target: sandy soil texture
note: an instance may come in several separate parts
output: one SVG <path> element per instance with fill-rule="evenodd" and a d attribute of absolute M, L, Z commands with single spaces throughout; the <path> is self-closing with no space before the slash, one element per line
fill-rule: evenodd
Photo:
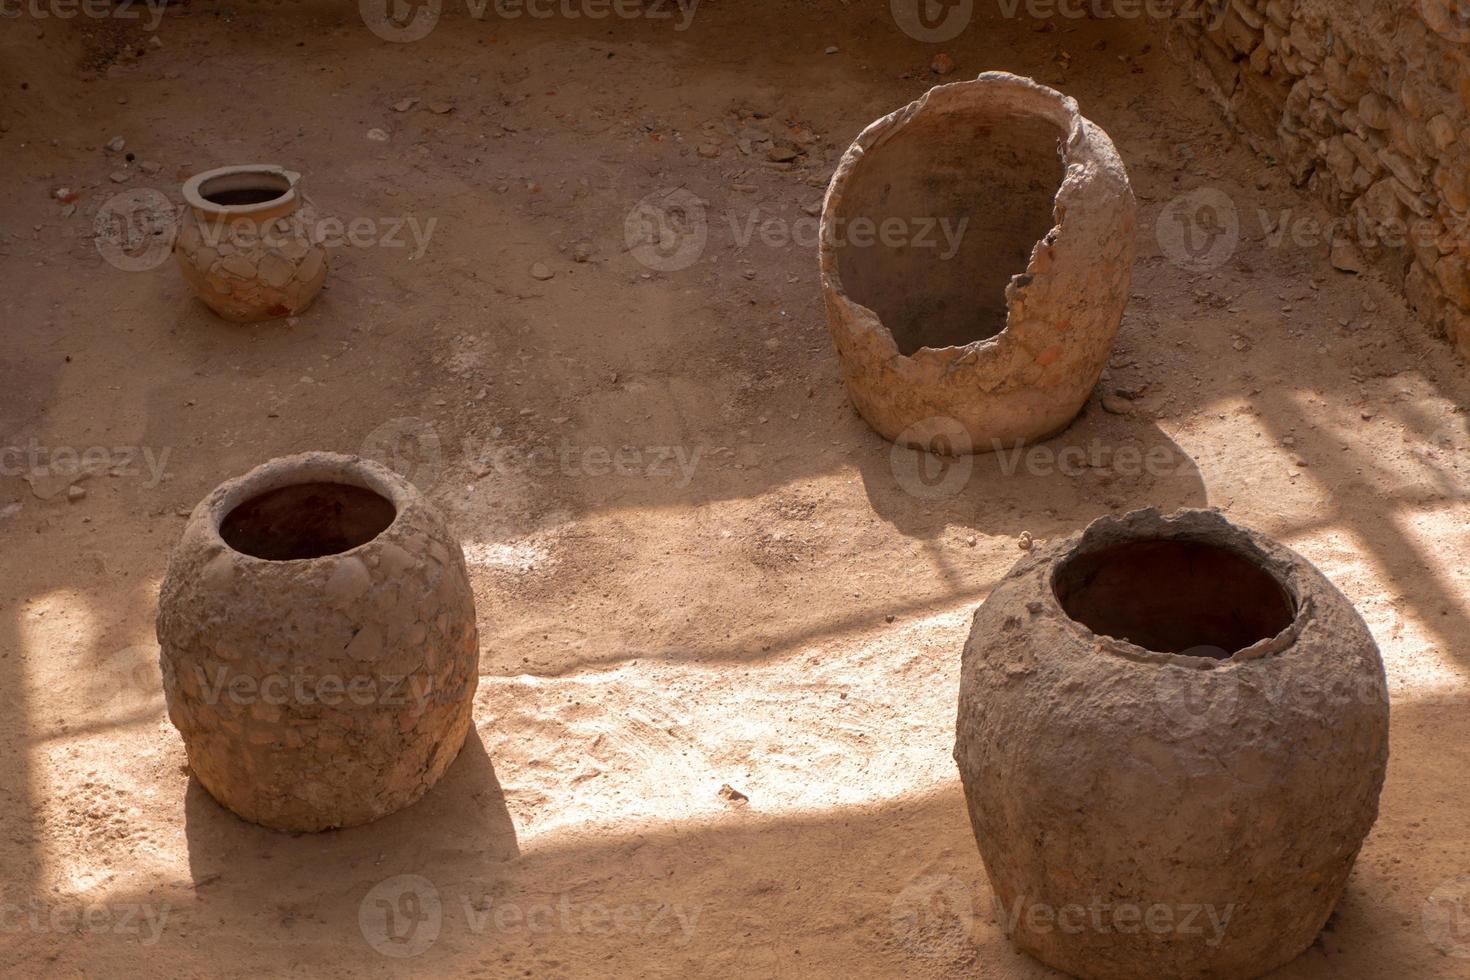
<path fill-rule="evenodd" d="M 1017 557 L 1022 533 L 1044 542 L 1138 506 L 1212 506 L 1302 552 L 1353 600 L 1383 649 L 1393 701 L 1391 756 L 1380 816 L 1327 931 L 1282 978 L 1470 976 L 1470 548 L 1466 371 L 1381 282 L 1335 270 L 1311 232 L 1329 217 L 1233 138 L 1146 21 L 1010 17 L 983 3 L 962 35 L 937 45 L 904 34 L 886 2 L 710 0 L 664 17 L 509 17 L 446 0 L 435 30 L 411 44 L 382 40 L 349 3 L 199 2 L 136 20 L 39 17 L 0 20 L 0 441 L 0 974 L 20 976 L 876 976 L 1038 978 L 1053 974 L 1009 947 L 986 885 L 951 757 L 960 653 L 974 609 Z M 1140 202 L 1139 254 L 1129 307 L 1104 382 L 1076 424 L 1033 456 L 981 456 L 933 481 L 863 425 L 842 390 L 817 287 L 814 212 L 837 157 L 864 125 L 925 91 L 939 52 L 957 65 L 950 79 L 1003 68 L 1065 89 L 1120 147 Z M 442 782 L 419 804 L 358 830 L 292 837 L 240 822 L 191 781 L 159 690 L 153 620 L 162 571 L 190 508 L 219 483 L 267 459 L 311 448 L 389 457 L 444 511 L 470 562 L 482 647 L 475 733 Z M 196 301 L 172 265 L 127 272 L 99 252 L 93 222 L 117 193 L 152 187 L 175 203 L 189 174 L 241 161 L 298 169 L 317 209 L 350 227 L 317 305 L 291 321 L 231 326 Z M 1206 203 L 1235 242 L 1178 224 Z M 641 231 L 661 221 L 684 251 L 640 249 Z"/>

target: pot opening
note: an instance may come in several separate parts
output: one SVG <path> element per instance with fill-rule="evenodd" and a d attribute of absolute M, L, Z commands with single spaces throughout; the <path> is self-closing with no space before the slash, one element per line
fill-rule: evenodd
<path fill-rule="evenodd" d="M 264 204 L 279 199 L 292 189 L 290 180 L 284 175 L 266 172 L 226 174 L 207 180 L 199 187 L 199 194 L 207 202 L 222 206 L 244 206 Z"/>
<path fill-rule="evenodd" d="M 1095 633 L 1124 640 L 1158 653 L 1180 653 L 1223 660 L 1260 641 L 1274 637 L 1293 622 L 1297 606 L 1285 587 L 1256 560 L 1228 548 L 1192 540 L 1156 539 L 1127 542 L 1070 558 L 1057 570 L 1053 588 L 1066 614 Z"/>
<path fill-rule="evenodd" d="M 1048 118 L 983 107 L 963 112 L 919 113 L 897 134 L 868 151 L 849 178 L 838 208 L 828 218 L 826 231 L 846 294 L 875 313 L 892 335 L 901 354 L 910 355 L 920 349 L 962 346 L 1000 334 L 1008 323 L 1006 288 L 1013 277 L 1026 272 L 1033 247 L 1054 227 L 1053 205 L 1065 172 L 1058 144 L 1066 134 Z"/>
<path fill-rule="evenodd" d="M 395 520 L 397 510 L 390 501 L 372 490 L 352 485 L 324 482 L 309 482 L 277 488 L 248 499 L 231 510 L 220 525 L 220 537 L 233 549 L 249 556 L 274 561 L 309 559 L 344 552 L 373 540 Z"/>

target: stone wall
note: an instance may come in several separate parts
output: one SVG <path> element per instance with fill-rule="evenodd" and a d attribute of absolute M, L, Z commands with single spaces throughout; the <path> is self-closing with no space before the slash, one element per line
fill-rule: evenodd
<path fill-rule="evenodd" d="M 1196 78 L 1255 149 L 1278 159 L 1298 185 L 1313 189 L 1344 219 L 1340 238 L 1356 243 L 1363 259 L 1401 285 L 1419 316 L 1470 356 L 1470 42 L 1470 0 L 1186 0 L 1185 7 L 1206 12 L 1172 20 L 1169 41 L 1171 51 L 1191 62 Z M 1343 268 L 1359 264 L 1358 252 L 1340 240 L 1335 255 Z"/>

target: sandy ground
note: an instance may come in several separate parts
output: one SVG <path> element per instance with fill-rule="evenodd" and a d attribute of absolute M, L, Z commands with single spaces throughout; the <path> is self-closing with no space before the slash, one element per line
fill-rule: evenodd
<path fill-rule="evenodd" d="M 11 187 L 0 210 L 0 436 L 13 448 L 0 481 L 0 889 L 0 971 L 8 975 L 961 976 L 1050 977 L 1007 944 L 991 905 L 950 756 L 959 656 L 972 611 L 1017 556 L 1017 536 L 1066 536 L 1101 514 L 1143 507 L 1215 506 L 1302 551 L 1354 601 L 1382 646 L 1394 696 L 1392 758 L 1380 816 L 1337 913 L 1316 945 L 1280 977 L 1470 977 L 1470 694 L 1465 368 L 1380 284 L 1332 270 L 1323 247 L 1275 241 L 1260 217 L 1326 218 L 1233 139 L 1145 23 L 1010 20 L 980 10 L 964 35 L 939 47 L 905 37 L 880 2 L 704 3 L 684 31 L 671 19 L 473 19 L 454 1 L 429 37 L 407 45 L 379 40 L 349 4 L 195 4 L 167 11 L 154 46 L 140 23 L 9 19 L 0 36 L 0 156 Z M 1104 389 L 1137 395 L 1129 416 L 1090 408 L 1052 447 L 1161 449 L 1171 465 L 1144 476 L 1105 461 L 1068 476 L 982 456 L 957 494 L 929 501 L 905 490 L 907 458 L 873 435 L 849 408 L 826 337 L 806 216 L 843 147 L 866 123 L 923 92 L 939 49 L 966 75 L 1001 67 L 1061 85 L 1114 137 L 1130 166 L 1143 217 L 1133 297 Z M 238 821 L 192 782 L 161 702 L 152 625 L 159 580 L 186 511 L 218 482 L 272 456 L 313 448 L 353 452 L 385 447 L 450 516 L 470 559 L 483 643 L 476 737 L 424 801 L 369 827 L 312 836 L 279 835 Z M 250 160 L 295 167 L 323 213 L 434 228 L 423 254 L 379 240 L 335 249 L 329 289 L 295 321 L 232 327 L 194 301 L 174 268 L 120 272 L 94 246 L 92 216 L 118 190 L 154 186 L 175 201 L 184 176 Z M 1178 194 L 1219 190 L 1239 209 L 1240 246 L 1214 269 L 1185 269 L 1159 247 L 1154 223 Z M 689 268 L 658 272 L 628 249 L 625 224 L 640 201 L 681 189 L 702 200 L 708 242 Z M 752 125 L 804 144 L 789 168 L 740 151 Z M 1430 897 L 1466 900 L 1459 934 L 1423 926 Z M 66 450 L 107 449 L 73 503 Z M 74 214 L 50 196 L 59 185 L 79 192 Z M 743 241 L 747 227 L 771 217 L 775 232 Z M 121 134 L 134 163 L 103 148 Z"/>

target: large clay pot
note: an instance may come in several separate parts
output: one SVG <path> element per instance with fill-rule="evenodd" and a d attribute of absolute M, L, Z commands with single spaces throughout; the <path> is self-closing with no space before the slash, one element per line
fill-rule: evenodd
<path fill-rule="evenodd" d="M 1107 360 L 1127 301 L 1135 252 L 1135 202 L 1123 163 L 1105 131 L 1081 116 L 1074 100 L 1026 78 L 993 71 L 970 81 L 937 86 L 915 102 L 867 126 L 844 155 L 830 183 L 823 210 L 820 246 L 821 280 L 829 326 L 853 403 L 864 419 L 884 437 L 903 444 L 955 454 L 1013 447 L 1063 430 L 1085 404 Z"/>
<path fill-rule="evenodd" d="M 235 322 L 251 322 L 296 314 L 306 309 L 323 286 L 328 272 L 327 256 L 314 209 L 299 191 L 300 175 L 273 165 L 251 165 L 220 168 L 193 176 L 183 187 L 185 204 L 174 252 L 185 279 L 201 300 L 222 317 Z"/>
<path fill-rule="evenodd" d="M 1151 510 L 1094 522 L 1083 534 L 1030 553 L 1009 572 L 978 610 L 964 655 L 955 753 L 975 834 L 1004 925 L 1021 948 L 1061 971 L 1087 979 L 1255 978 L 1296 957 L 1313 943 L 1344 889 L 1360 846 L 1374 822 L 1387 761 L 1389 708 L 1382 662 L 1372 636 L 1347 599 L 1302 557 L 1209 511 L 1183 511 L 1169 518 Z"/>
<path fill-rule="evenodd" d="M 469 729 L 478 672 L 478 644 L 474 604 L 460 547 L 438 514 L 412 485 L 378 463 L 338 454 L 309 453 L 271 461 L 220 486 L 196 507 L 171 558 L 160 595 L 157 628 L 170 719 L 182 734 L 193 774 L 217 800 L 246 819 L 283 830 L 316 830 L 365 823 L 412 803 L 433 786 L 459 751 Z"/>

